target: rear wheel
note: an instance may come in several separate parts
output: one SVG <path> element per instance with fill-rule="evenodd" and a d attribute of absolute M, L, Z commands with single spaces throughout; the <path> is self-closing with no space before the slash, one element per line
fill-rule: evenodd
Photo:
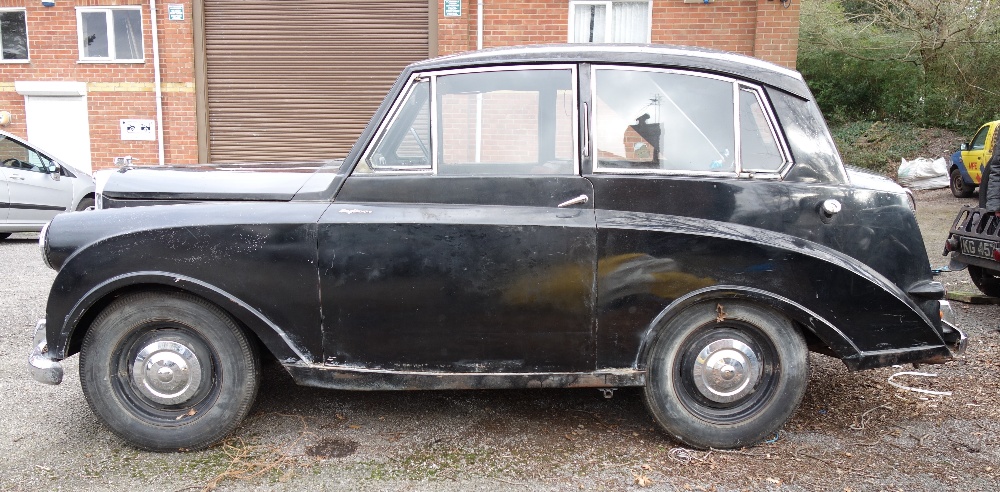
<path fill-rule="evenodd" d="M 686 309 L 661 329 L 649 352 L 647 385 L 645 389 L 646 404 L 653 417 L 668 434 L 684 443 L 697 448 L 736 448 L 755 444 L 775 433 L 792 414 L 803 396 L 808 379 L 807 349 L 803 337 L 788 319 L 773 310 L 743 301 L 727 300 L 699 304 Z"/>
<path fill-rule="evenodd" d="M 968 269 L 970 277 L 980 291 L 989 296 L 996 297 L 1000 297 L 1000 276 L 996 271 L 969 264 Z"/>
<path fill-rule="evenodd" d="M 98 316 L 85 337 L 81 351 L 80 374 L 83 391 L 92 410 L 112 431 L 136 447 L 154 451 L 196 450 L 215 444 L 231 432 L 248 413 L 256 396 L 259 383 L 259 361 L 255 346 L 226 313 L 202 300 L 186 294 L 146 292 L 127 295 L 115 301 Z"/>
<path fill-rule="evenodd" d="M 950 185 L 953 195 L 958 198 L 967 198 L 973 196 L 975 186 L 966 183 L 961 173 L 958 168 L 952 168 L 950 176 Z"/>
<path fill-rule="evenodd" d="M 0 241 L 7 239 L 11 234 L 12 233 L 0 233 Z"/>

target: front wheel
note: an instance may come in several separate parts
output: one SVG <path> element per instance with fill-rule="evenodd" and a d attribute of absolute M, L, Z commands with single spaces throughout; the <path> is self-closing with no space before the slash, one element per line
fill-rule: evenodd
<path fill-rule="evenodd" d="M 95 202 L 94 198 L 88 197 L 84 197 L 79 203 L 75 211 L 81 211 L 90 210 L 94 208 Z"/>
<path fill-rule="evenodd" d="M 2 241 L 8 238 L 11 234 L 12 233 L 0 233 L 0 241 Z"/>
<path fill-rule="evenodd" d="M 686 309 L 661 328 L 648 354 L 648 380 L 645 389 L 645 401 L 652 416 L 669 435 L 686 444 L 698 448 L 737 448 L 755 444 L 775 433 L 791 415 L 803 397 L 808 380 L 807 348 L 802 335 L 788 319 L 773 310 L 744 301 L 722 300 L 698 304 Z"/>
<path fill-rule="evenodd" d="M 228 435 L 249 412 L 257 393 L 260 369 L 255 345 L 227 314 L 209 303 L 188 294 L 157 292 L 128 294 L 116 300 L 99 315 L 86 335 L 81 349 L 80 370 L 81 385 L 87 401 L 94 413 L 116 434 L 135 447 L 153 451 L 197 450 L 210 446 Z"/>
<path fill-rule="evenodd" d="M 1000 276 L 996 271 L 969 264 L 968 269 L 970 277 L 979 290 L 988 296 L 995 297 L 1000 297 Z"/>
<path fill-rule="evenodd" d="M 959 169 L 953 168 L 950 174 L 950 187 L 954 197 L 961 198 L 968 198 L 973 196 L 975 186 L 966 183 Z"/>

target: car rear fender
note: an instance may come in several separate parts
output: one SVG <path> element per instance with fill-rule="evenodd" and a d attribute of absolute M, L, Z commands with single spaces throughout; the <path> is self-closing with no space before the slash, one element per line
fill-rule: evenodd
<path fill-rule="evenodd" d="M 125 292 L 165 289 L 187 292 L 207 300 L 225 311 L 241 324 L 252 331 L 279 361 L 286 363 L 313 363 L 316 358 L 287 332 L 273 323 L 257 310 L 224 290 L 201 280 L 187 276 L 161 271 L 141 271 L 113 277 L 93 287 L 74 304 L 62 322 L 49 321 L 48 330 L 49 349 L 63 358 L 70 356 L 77 350 L 91 322 L 105 306 Z"/>
<path fill-rule="evenodd" d="M 862 352 L 847 335 L 822 316 L 806 307 L 778 294 L 750 287 L 731 285 L 717 285 L 688 293 L 673 302 L 656 317 L 643 335 L 636 367 L 643 367 L 648 356 L 648 351 L 661 328 L 668 325 L 670 320 L 691 306 L 703 302 L 716 302 L 724 309 L 727 301 L 742 300 L 765 305 L 784 315 L 806 329 L 823 343 L 836 356 L 846 361 L 855 359 L 861 356 Z"/>

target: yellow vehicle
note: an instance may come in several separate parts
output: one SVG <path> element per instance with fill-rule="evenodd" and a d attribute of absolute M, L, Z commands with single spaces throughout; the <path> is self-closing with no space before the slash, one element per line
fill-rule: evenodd
<path fill-rule="evenodd" d="M 976 187 L 980 184 L 983 168 L 992 155 L 991 151 L 994 147 L 993 143 L 997 136 L 996 130 L 1000 120 L 996 120 L 983 124 L 969 143 L 962 143 L 960 150 L 954 153 L 951 158 L 952 162 L 949 170 L 951 191 L 955 197 L 964 198 L 972 196 Z"/>

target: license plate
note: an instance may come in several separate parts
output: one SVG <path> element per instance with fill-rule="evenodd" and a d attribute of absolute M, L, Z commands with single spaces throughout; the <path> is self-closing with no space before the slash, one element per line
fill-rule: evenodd
<path fill-rule="evenodd" d="M 996 242 L 961 237 L 960 240 L 962 253 L 966 255 L 980 257 L 989 259 L 993 259 L 993 252 L 996 247 Z"/>

